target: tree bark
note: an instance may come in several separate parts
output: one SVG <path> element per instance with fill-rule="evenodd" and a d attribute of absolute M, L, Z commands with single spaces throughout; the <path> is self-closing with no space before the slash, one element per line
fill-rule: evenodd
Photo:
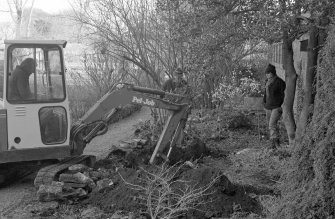
<path fill-rule="evenodd" d="M 22 38 L 21 37 L 21 29 L 22 19 L 23 11 L 21 10 L 17 10 L 17 16 L 15 21 L 16 25 L 16 34 L 15 38 L 18 39 Z"/>
<path fill-rule="evenodd" d="M 315 79 L 316 74 L 317 58 L 317 48 L 318 44 L 317 35 L 317 28 L 314 24 L 310 29 L 309 34 L 308 48 L 307 61 L 307 69 L 304 86 L 303 85 L 304 93 L 303 106 L 298 123 L 296 135 L 296 141 L 299 142 L 302 138 L 305 132 L 306 127 L 308 119 L 309 119 L 313 111 L 314 96 L 313 91 L 313 86 Z"/>
<path fill-rule="evenodd" d="M 286 84 L 285 95 L 283 106 L 283 118 L 288 136 L 290 145 L 294 144 L 296 128 L 296 124 L 294 118 L 294 113 L 293 108 L 295 96 L 296 86 L 297 75 L 294 66 L 292 40 L 290 40 L 288 35 L 288 31 L 284 29 L 283 32 L 283 55 L 285 74 L 285 80 Z"/>
<path fill-rule="evenodd" d="M 31 29 L 30 31 L 31 22 L 32 14 L 34 7 L 35 0 L 32 0 L 31 5 L 29 9 L 28 16 L 28 18 L 26 33 L 25 32 L 27 38 L 28 37 L 30 36 Z"/>

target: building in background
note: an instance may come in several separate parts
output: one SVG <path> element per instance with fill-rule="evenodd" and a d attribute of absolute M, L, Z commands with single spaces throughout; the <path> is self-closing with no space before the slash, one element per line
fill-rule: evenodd
<path fill-rule="evenodd" d="M 296 94 L 294 104 L 294 109 L 295 115 L 299 114 L 301 110 L 302 106 L 303 98 L 303 90 L 305 86 L 307 69 L 307 50 L 309 37 L 307 33 L 302 35 L 297 39 L 292 42 L 293 49 L 293 53 L 294 65 L 297 75 Z M 285 80 L 285 71 L 283 67 L 283 43 L 281 42 L 271 44 L 269 49 L 268 56 L 269 63 L 270 63 L 276 67 L 276 71 L 278 76 L 284 80 Z"/>

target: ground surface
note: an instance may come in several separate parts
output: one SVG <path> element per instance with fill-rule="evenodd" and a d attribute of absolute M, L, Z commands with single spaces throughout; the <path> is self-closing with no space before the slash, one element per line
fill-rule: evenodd
<path fill-rule="evenodd" d="M 12 219 L 20 218 L 24 219 L 29 218 L 37 218 L 30 212 L 33 210 L 38 208 L 39 203 L 36 197 L 36 190 L 33 185 L 34 173 L 23 180 L 10 185 L 4 188 L 0 188 L 0 218 L 14 218 Z M 110 125 L 108 132 L 104 135 L 92 140 L 92 142 L 87 146 L 85 150 L 85 154 L 91 154 L 95 155 L 99 158 L 102 158 L 108 154 L 109 148 L 112 145 L 117 145 L 119 141 L 127 139 L 127 137 L 133 134 L 135 129 L 135 125 L 141 121 L 144 121 L 150 118 L 150 112 L 151 112 L 149 108 L 143 107 L 140 111 L 136 112 L 132 115 L 114 124 Z"/>
<path fill-rule="evenodd" d="M 242 113 L 229 109 L 227 110 L 217 110 L 193 111 L 185 131 L 186 146 L 172 153 L 170 158 L 177 158 L 175 162 L 183 162 L 187 161 L 189 165 L 184 166 L 179 171 L 172 173 L 165 170 L 156 170 L 151 166 L 146 165 L 147 158 L 150 151 L 145 148 L 136 150 L 129 154 L 110 153 L 98 166 L 111 169 L 114 174 L 110 175 L 114 184 L 101 192 L 93 194 L 82 203 L 84 207 L 91 206 L 97 207 L 107 214 L 106 218 L 121 209 L 124 215 L 135 214 L 135 218 L 143 217 L 143 212 L 160 210 L 169 203 L 182 201 L 178 206 L 187 206 L 188 210 L 183 212 L 183 218 L 228 218 L 234 214 L 238 218 L 263 218 L 262 206 L 257 197 L 277 195 L 276 183 L 280 174 L 277 169 L 278 163 L 283 163 L 283 154 L 279 151 L 269 151 L 269 144 L 266 138 L 267 128 L 265 122 L 265 116 L 263 112 Z M 148 129 L 153 126 L 143 125 L 139 136 L 148 137 Z M 170 205 L 166 210 L 160 212 L 160 218 L 169 212 L 178 210 L 177 206 L 172 205 L 173 211 Z M 199 199 L 196 204 L 188 202 L 195 193 Z M 203 193 L 199 192 L 214 181 L 213 179 L 219 180 Z M 163 200 L 165 196 L 170 198 L 157 205 L 157 200 Z M 175 174 L 172 181 L 166 178 L 170 174 Z M 174 190 L 183 195 L 176 197 Z M 203 149 L 204 141 L 209 151 Z M 183 183 L 171 183 L 174 182 L 186 182 L 190 185 Z"/>
<path fill-rule="evenodd" d="M 165 180 L 170 173 L 158 169 L 154 166 L 147 165 L 148 158 L 151 154 L 151 150 L 146 150 L 146 146 L 127 154 L 111 152 L 112 145 L 118 145 L 120 141 L 132 138 L 139 129 L 137 124 L 141 123 L 139 135 L 148 139 L 150 148 L 155 144 L 155 138 L 149 135 L 153 126 L 144 122 L 151 118 L 150 109 L 144 108 L 130 116 L 110 126 L 108 133 L 93 140 L 86 149 L 84 153 L 96 155 L 100 160 L 95 167 L 110 169 L 110 176 L 114 184 L 97 193 L 92 193 L 89 198 L 79 202 L 51 203 L 44 205 L 38 202 L 33 184 L 33 177 L 27 178 L 22 182 L 18 182 L 6 188 L 0 189 L 0 212 L 1 218 L 140 218 L 147 218 L 148 204 L 148 194 L 154 197 L 162 191 L 184 191 L 184 200 L 191 200 L 194 194 L 200 197 L 200 205 L 194 205 L 194 201 L 188 206 L 189 210 L 183 212 L 184 218 L 264 218 L 264 202 L 268 198 L 278 194 L 277 186 L 280 175 L 279 166 L 283 165 L 287 156 L 286 150 L 271 151 L 266 137 L 267 129 L 265 122 L 265 115 L 261 113 L 239 113 L 234 110 L 193 110 L 186 128 L 185 146 L 170 157 L 178 157 L 182 162 L 188 161 L 187 165 L 176 171 L 172 169 L 175 174 L 170 180 Z M 163 201 L 160 207 L 164 207 L 171 199 L 176 203 L 180 197 L 177 193 L 167 194 L 169 201 Z M 211 185 L 210 189 L 203 191 L 208 185 L 212 183 L 214 179 L 218 180 Z M 193 156 L 200 151 L 204 152 L 199 158 Z M 151 202 L 152 210 L 157 208 L 156 202 Z M 205 144 L 208 151 L 202 149 Z M 191 183 L 191 187 L 183 182 Z M 271 201 L 265 205 L 271 206 Z M 165 209 L 164 214 L 169 212 Z M 202 192 L 200 196 L 197 192 Z"/>

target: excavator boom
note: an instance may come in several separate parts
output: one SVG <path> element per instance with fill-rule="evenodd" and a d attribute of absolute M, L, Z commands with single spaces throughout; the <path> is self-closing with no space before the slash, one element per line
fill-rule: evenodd
<path fill-rule="evenodd" d="M 135 86 L 128 84 L 119 84 L 116 90 L 109 92 L 100 99 L 71 129 L 71 143 L 78 153 L 82 153 L 86 144 L 90 142 L 95 136 L 103 134 L 107 131 L 108 122 L 117 108 L 130 104 L 136 104 L 148 107 L 155 108 L 164 109 L 172 112 L 168 118 L 161 134 L 159 140 L 151 157 L 150 163 L 154 163 L 156 157 L 160 156 L 168 160 L 168 155 L 163 155 L 162 153 L 170 141 L 170 149 L 176 144 L 176 140 L 185 125 L 190 109 L 190 105 L 185 101 L 187 98 L 181 95 L 169 93 L 159 90 Z M 179 98 L 183 103 L 173 103 L 164 99 L 167 96 L 173 96 Z M 86 129 L 94 124 L 94 123 L 96 124 L 94 128 L 89 131 Z"/>

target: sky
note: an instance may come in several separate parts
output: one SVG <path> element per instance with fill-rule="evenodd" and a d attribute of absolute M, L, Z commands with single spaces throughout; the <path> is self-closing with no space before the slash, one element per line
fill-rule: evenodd
<path fill-rule="evenodd" d="M 36 8 L 39 8 L 49 13 L 54 14 L 52 13 L 57 13 L 63 10 L 70 9 L 71 7 L 69 2 L 72 0 L 35 0 L 35 4 L 34 4 Z"/>
<path fill-rule="evenodd" d="M 34 8 L 38 8 L 42 10 L 51 14 L 54 14 L 67 9 L 71 9 L 71 5 L 70 4 L 71 0 L 35 0 L 34 7 Z M 0 0 L 0 22 L 9 21 L 11 20 L 10 14 L 5 12 L 2 11 L 4 10 L 8 10 L 8 6 L 7 2 L 8 0 L 4 0 Z M 32 0 L 28 0 L 28 3 L 32 2 L 30 1 Z M 10 1 L 8 2 L 12 2 L 12 0 L 9 0 Z"/>

